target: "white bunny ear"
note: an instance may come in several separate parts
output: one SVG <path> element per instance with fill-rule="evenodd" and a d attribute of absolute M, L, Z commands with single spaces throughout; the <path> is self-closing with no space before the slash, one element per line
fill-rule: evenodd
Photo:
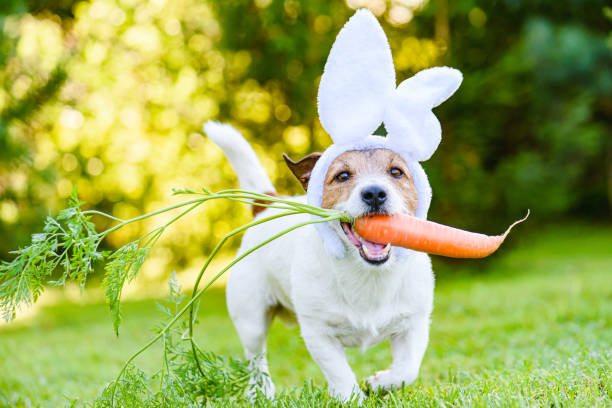
<path fill-rule="evenodd" d="M 384 32 L 375 17 L 366 9 L 360 9 L 352 16 L 339 33 L 328 57 L 318 90 L 318 110 L 321 123 L 337 145 L 357 142 L 373 133 L 382 122 L 386 101 L 395 88 L 395 71 L 389 45 Z"/>
<path fill-rule="evenodd" d="M 421 94 L 423 98 L 427 99 L 428 103 L 431 104 L 430 108 L 436 107 L 453 95 L 460 85 L 463 78 L 462 73 L 455 68 L 445 67 L 435 67 L 423 70 L 402 82 L 398 87 L 398 91 L 403 92 L 412 92 Z"/>
<path fill-rule="evenodd" d="M 384 120 L 390 143 L 408 154 L 418 161 L 428 160 L 437 148 L 441 140 L 441 127 L 438 120 L 431 110 L 450 97 L 458 88 L 462 80 L 462 75 L 460 71 L 447 67 L 435 67 L 420 72 L 400 84 L 387 104 Z"/>

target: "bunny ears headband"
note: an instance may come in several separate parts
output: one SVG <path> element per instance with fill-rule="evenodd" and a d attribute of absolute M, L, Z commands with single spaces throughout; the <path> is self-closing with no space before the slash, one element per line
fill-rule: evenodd
<path fill-rule="evenodd" d="M 450 97 L 458 89 L 463 75 L 457 70 L 446 67 L 438 67 L 425 70 L 404 81 L 396 88 L 395 71 L 390 48 L 384 32 L 374 16 L 367 9 L 360 9 L 353 15 L 340 32 L 330 52 L 320 84 L 318 98 L 320 122 L 336 144 L 356 143 L 371 134 L 384 122 L 390 140 L 412 158 L 419 161 L 428 160 L 436 149 L 441 139 L 440 123 L 430 110 Z"/>
<path fill-rule="evenodd" d="M 321 123 L 334 142 L 321 156 L 312 170 L 307 193 L 308 202 L 312 205 L 321 206 L 323 183 L 329 166 L 335 158 L 346 151 L 382 148 L 389 149 L 400 155 L 410 168 L 418 195 L 417 217 L 426 218 L 431 198 L 431 189 L 424 171 L 418 162 L 428 160 L 436 150 L 441 140 L 441 125 L 431 110 L 450 97 L 458 88 L 462 80 L 462 74 L 457 70 L 446 67 L 437 67 L 421 71 L 396 87 L 395 70 L 389 45 L 385 34 L 375 17 L 366 9 L 360 9 L 352 16 L 339 33 L 330 52 L 319 87 L 318 98 L 318 110 Z M 329 253 L 336 257 L 344 256 L 345 246 L 327 223 L 315 224 Z M 370 135 L 384 122 L 387 133 L 386 137 Z"/>

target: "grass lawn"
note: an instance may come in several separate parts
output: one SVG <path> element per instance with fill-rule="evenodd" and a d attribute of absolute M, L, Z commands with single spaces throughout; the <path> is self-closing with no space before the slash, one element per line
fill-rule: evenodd
<path fill-rule="evenodd" d="M 612 226 L 563 225 L 544 229 L 537 234 L 504 248 L 482 270 L 480 261 L 461 261 L 451 265 L 435 262 L 445 273 L 438 279 L 430 343 L 417 381 L 402 391 L 371 399 L 371 405 L 412 406 L 612 406 Z M 44 308 L 31 319 L 0 328 L 0 406 L 65 406 L 67 397 L 87 401 L 95 397 L 106 383 L 116 376 L 123 362 L 152 336 L 151 329 L 162 317 L 152 301 L 124 303 L 124 321 L 119 338 L 115 338 L 105 304 L 80 306 L 64 302 Z M 272 327 L 269 339 L 269 358 L 272 375 L 278 390 L 288 392 L 277 401 L 280 406 L 322 405 L 325 399 L 315 392 L 303 390 L 304 383 L 312 381 L 315 387 L 325 386 L 322 375 L 307 353 L 297 327 L 286 327 L 278 321 Z M 241 347 L 225 309 L 223 292 L 205 294 L 197 337 L 202 347 L 224 355 L 241 357 Z M 349 358 L 358 378 L 362 379 L 390 364 L 389 344 L 383 343 L 365 352 L 349 350 Z M 160 348 L 148 351 L 137 360 L 137 366 L 152 371 L 160 365 Z"/>

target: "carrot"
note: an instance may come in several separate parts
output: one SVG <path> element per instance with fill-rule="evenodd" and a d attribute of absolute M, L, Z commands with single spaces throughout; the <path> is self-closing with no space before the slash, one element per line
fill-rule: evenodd
<path fill-rule="evenodd" d="M 467 231 L 406 215 L 379 215 L 367 216 L 356 219 L 354 226 L 357 233 L 366 240 L 381 244 L 390 244 L 428 253 L 450 257 L 461 258 L 484 258 L 497 250 L 513 227 L 529 217 L 529 210 L 526 216 L 512 224 L 502 235 L 492 236 Z"/>

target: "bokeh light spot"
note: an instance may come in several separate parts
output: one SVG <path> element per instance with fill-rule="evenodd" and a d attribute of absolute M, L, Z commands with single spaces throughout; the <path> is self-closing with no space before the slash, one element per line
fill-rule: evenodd
<path fill-rule="evenodd" d="M 305 153 L 309 147 L 310 137 L 310 132 L 306 126 L 294 126 L 286 128 L 283 134 L 283 140 L 290 148 L 292 152 L 299 153 Z"/>
<path fill-rule="evenodd" d="M 393 25 L 402 25 L 407 23 L 413 18 L 413 13 L 411 9 L 402 5 L 394 5 L 389 12 L 389 22 Z"/>
<path fill-rule="evenodd" d="M 73 187 L 73 183 L 69 180 L 64 178 L 64 179 L 59 180 L 57 184 L 57 191 L 58 195 L 62 198 L 66 198 L 71 194 Z"/>
<path fill-rule="evenodd" d="M 109 11 L 109 5 L 103 1 L 99 0 L 92 3 L 89 9 L 89 14 L 92 18 L 96 19 L 100 19 L 105 18 Z"/>
<path fill-rule="evenodd" d="M 65 108 L 61 113 L 59 119 L 60 125 L 66 128 L 73 129 L 78 129 L 82 126 L 84 122 L 84 118 L 83 114 L 79 111 L 75 109 L 69 108 Z"/>
<path fill-rule="evenodd" d="M 93 157 L 87 161 L 87 171 L 90 175 L 95 176 L 101 174 L 104 169 L 104 164 L 99 158 Z"/>
<path fill-rule="evenodd" d="M 8 224 L 14 224 L 18 219 L 18 215 L 19 213 L 17 205 L 12 201 L 8 200 L 1 203 L 0 208 L 0 217 L 2 221 Z"/>
<path fill-rule="evenodd" d="M 403 71 L 407 70 L 416 71 L 432 66 L 443 52 L 443 50 L 434 40 L 426 39 L 418 39 L 420 38 L 410 36 L 402 40 L 399 50 L 394 56 L 394 60 L 396 67 L 399 71 Z"/>
<path fill-rule="evenodd" d="M 120 113 L 120 119 L 123 124 L 128 128 L 139 128 L 141 121 L 141 117 L 139 112 L 135 108 L 129 107 L 125 107 L 127 108 L 122 109 Z"/>
<path fill-rule="evenodd" d="M 137 163 L 142 161 L 150 154 L 151 150 L 151 145 L 150 141 L 143 139 L 129 145 L 126 150 L 127 160 L 133 163 Z"/>
<path fill-rule="evenodd" d="M 190 149 L 195 150 L 196 150 L 201 147 L 204 142 L 204 138 L 201 134 L 197 133 L 194 132 L 189 135 L 187 139 L 187 144 Z"/>
<path fill-rule="evenodd" d="M 474 27 L 479 28 L 483 27 L 487 21 L 487 17 L 484 11 L 477 7 L 473 7 L 468 14 L 468 18 L 470 22 Z"/>
<path fill-rule="evenodd" d="M 275 109 L 275 116 L 278 120 L 282 122 L 286 122 L 291 116 L 292 113 L 290 108 L 287 105 L 283 104 L 279 104 Z"/>
<path fill-rule="evenodd" d="M 102 62 L 106 58 L 107 54 L 107 48 L 103 44 L 95 42 L 88 45 L 85 50 L 85 56 L 88 62 L 92 64 L 98 64 Z"/>
<path fill-rule="evenodd" d="M 66 172 L 70 172 L 74 170 L 78 167 L 78 161 L 76 157 L 74 155 L 70 153 L 65 153 L 62 159 L 62 167 Z"/>
<path fill-rule="evenodd" d="M 369 9 L 372 13 L 378 16 L 382 15 L 386 9 L 386 0 L 347 0 L 346 3 L 351 9 L 365 8 Z"/>
<path fill-rule="evenodd" d="M 114 204 L 112 212 L 114 216 L 119 218 L 125 220 L 141 215 L 138 209 L 128 203 L 122 202 Z"/>
<path fill-rule="evenodd" d="M 123 10 L 116 8 L 110 13 L 109 18 L 110 21 L 112 25 L 117 26 L 121 26 L 126 20 L 126 14 Z"/>
<path fill-rule="evenodd" d="M 176 19 L 172 18 L 174 19 L 170 19 L 165 23 L 164 27 L 164 31 L 169 35 L 173 36 L 178 35 L 181 31 L 181 26 L 180 22 Z"/>
<path fill-rule="evenodd" d="M 20 196 L 25 193 L 28 185 L 28 178 L 26 172 L 16 172 L 9 175 L 9 183 L 12 190 Z"/>
<path fill-rule="evenodd" d="M 152 25 L 137 25 L 130 28 L 123 34 L 123 38 L 126 44 L 144 53 L 153 53 L 159 50 L 160 44 L 159 34 L 156 28 Z"/>
<path fill-rule="evenodd" d="M 318 34 L 323 34 L 327 33 L 330 29 L 332 24 L 332 21 L 330 17 L 326 15 L 320 15 L 315 18 L 314 23 L 314 31 Z"/>
<path fill-rule="evenodd" d="M 196 34 L 191 36 L 189 40 L 187 45 L 189 49 L 196 52 L 200 52 L 208 50 L 212 47 L 212 43 L 210 39 L 200 34 Z"/>
<path fill-rule="evenodd" d="M 255 0 L 255 5 L 259 8 L 265 8 L 269 6 L 272 2 L 272 0 Z"/>

